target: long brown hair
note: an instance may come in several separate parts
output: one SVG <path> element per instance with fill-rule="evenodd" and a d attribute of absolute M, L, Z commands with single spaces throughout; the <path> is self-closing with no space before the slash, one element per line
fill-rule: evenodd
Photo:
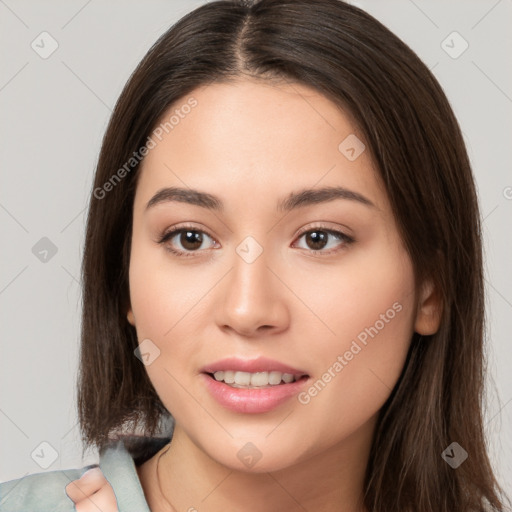
<path fill-rule="evenodd" d="M 486 450 L 482 414 L 485 370 L 484 349 L 484 295 L 479 211 L 472 173 L 459 126 L 440 85 L 413 51 L 372 16 L 338 0 L 213 1 L 189 13 L 159 38 L 131 76 L 116 105 L 103 140 L 89 206 L 83 264 L 83 309 L 78 396 L 78 411 L 84 446 L 96 446 L 101 451 L 116 434 L 139 432 L 148 438 L 158 432 L 168 413 L 151 384 L 143 365 L 133 353 L 138 346 L 136 333 L 125 317 L 129 303 L 128 271 L 129 267 L 133 203 L 140 161 L 131 157 L 143 147 L 165 111 L 200 85 L 245 77 L 300 83 L 316 89 L 351 114 L 362 134 L 385 184 L 398 226 L 414 266 L 417 283 L 428 277 L 435 283 L 444 308 L 439 332 L 431 336 L 413 336 L 401 377 L 380 412 L 365 479 L 365 506 L 372 512 L 408 511 L 431 512 L 502 510 L 502 491 L 494 476 Z M 455 441 L 469 454 L 467 460 L 454 470 L 440 455 Z"/>

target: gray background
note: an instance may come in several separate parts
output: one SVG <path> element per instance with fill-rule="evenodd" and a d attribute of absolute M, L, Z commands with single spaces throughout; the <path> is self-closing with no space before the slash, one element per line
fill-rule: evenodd
<path fill-rule="evenodd" d="M 85 221 L 85 210 L 102 137 L 112 108 L 128 77 L 153 42 L 175 21 L 203 2 L 199 1 L 69 0 L 54 1 L 0 0 L 0 41 L 4 50 L 0 76 L 1 144 L 0 234 L 2 242 L 2 262 L 0 268 L 0 306 L 2 342 L 0 361 L 0 482 L 31 473 L 77 467 L 98 461 L 94 452 L 82 461 L 74 401 L 80 324 L 80 291 L 79 272 Z M 484 222 L 488 316 L 489 389 L 485 416 L 491 454 L 499 479 L 512 496 L 512 347 L 509 334 L 512 328 L 512 240 L 510 234 L 512 203 L 511 146 L 512 76 L 510 64 L 512 0 L 449 1 L 405 0 L 363 0 L 353 3 L 369 11 L 409 44 L 433 71 L 446 92 L 460 121 L 476 176 Z M 47 52 L 52 41 L 38 37 L 45 30 L 58 42 L 58 49 L 45 60 L 30 46 L 33 41 Z M 465 40 L 469 46 L 459 57 Z"/>

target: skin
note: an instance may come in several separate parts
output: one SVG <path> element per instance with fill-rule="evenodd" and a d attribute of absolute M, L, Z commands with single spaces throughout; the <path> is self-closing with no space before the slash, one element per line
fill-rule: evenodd
<path fill-rule="evenodd" d="M 429 281 L 415 289 L 413 267 L 400 238 L 387 195 L 367 150 L 351 162 L 337 147 L 351 133 L 364 141 L 350 117 L 320 93 L 299 84 L 272 84 L 243 79 L 234 83 L 209 85 L 191 93 L 198 103 L 149 153 L 143 163 L 135 197 L 129 281 L 131 305 L 126 318 L 136 329 L 139 342 L 149 338 L 161 353 L 146 369 L 159 397 L 177 421 L 172 442 L 137 469 L 150 509 L 168 511 L 253 511 L 308 510 L 353 512 L 365 509 L 361 505 L 364 477 L 378 412 L 390 394 L 403 368 L 413 331 L 426 335 L 437 331 L 441 310 Z M 311 386 L 350 348 L 354 339 L 398 302 L 402 309 L 305 405 L 294 397 L 270 412 L 255 414 L 236 413 L 219 405 L 206 388 L 200 373 L 202 366 L 232 355 L 250 360 L 262 355 L 308 372 Z M 275 208 L 278 201 L 296 190 L 338 185 L 367 197 L 374 207 L 346 198 L 305 206 L 285 214 Z M 225 205 L 221 213 L 177 201 L 158 204 L 146 210 L 146 204 L 159 189 L 172 186 L 193 188 L 218 196 Z M 165 246 L 187 251 L 179 235 L 159 245 L 159 235 L 184 223 L 203 233 L 203 244 L 189 257 L 174 256 Z M 331 234 L 322 253 L 313 254 L 314 242 L 302 232 L 335 229 L 355 238 L 349 245 Z M 253 236 L 264 252 L 249 264 L 234 251 L 246 236 Z M 257 447 L 262 458 L 249 469 L 236 455 L 248 441 Z M 168 113 L 186 102 L 186 98 L 170 108 Z"/>
<path fill-rule="evenodd" d="M 100 468 L 96 467 L 90 470 L 85 472 L 80 478 L 67 485 L 65 489 L 68 496 L 73 502 L 77 512 L 101 511 L 102 512 L 114 512 L 118 510 L 115 495 L 112 488 L 104 476 Z"/>

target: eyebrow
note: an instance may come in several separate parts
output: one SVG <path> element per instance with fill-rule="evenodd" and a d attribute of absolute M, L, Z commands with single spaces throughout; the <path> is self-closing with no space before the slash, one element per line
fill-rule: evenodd
<path fill-rule="evenodd" d="M 295 209 L 321 203 L 329 202 L 338 199 L 343 199 L 357 202 L 366 206 L 376 208 L 373 202 L 361 194 L 342 187 L 326 187 L 315 189 L 305 189 L 290 193 L 289 195 L 277 203 L 277 210 L 283 212 L 288 212 Z M 158 204 L 176 201 L 198 206 L 217 212 L 223 211 L 224 206 L 222 200 L 215 195 L 190 188 L 168 187 L 159 190 L 148 202 L 145 209 L 146 211 Z"/>

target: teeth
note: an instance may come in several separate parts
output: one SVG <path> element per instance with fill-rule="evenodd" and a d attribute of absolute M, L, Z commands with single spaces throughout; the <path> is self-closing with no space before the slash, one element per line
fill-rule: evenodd
<path fill-rule="evenodd" d="M 264 387 L 280 385 L 282 381 L 285 383 L 291 383 L 297 379 L 294 375 L 287 373 L 282 373 L 277 371 L 249 373 L 250 372 L 236 371 L 231 371 L 218 371 L 214 373 L 215 380 L 224 382 L 233 385 L 233 387 Z"/>
<path fill-rule="evenodd" d="M 224 382 L 229 383 L 234 383 L 235 381 L 235 372 L 231 371 L 225 371 L 224 374 Z"/>
<path fill-rule="evenodd" d="M 281 381 L 282 376 L 281 372 L 274 371 L 270 371 L 272 372 L 269 372 L 268 381 L 269 384 L 276 385 L 280 383 Z"/>
<path fill-rule="evenodd" d="M 253 373 L 250 377 L 250 382 L 251 386 L 265 386 L 269 384 L 268 373 L 269 372 L 256 372 L 258 373 Z"/>
<path fill-rule="evenodd" d="M 247 386 L 250 384 L 251 380 L 251 374 L 246 372 L 237 371 L 235 374 L 235 383 L 239 385 Z"/>

